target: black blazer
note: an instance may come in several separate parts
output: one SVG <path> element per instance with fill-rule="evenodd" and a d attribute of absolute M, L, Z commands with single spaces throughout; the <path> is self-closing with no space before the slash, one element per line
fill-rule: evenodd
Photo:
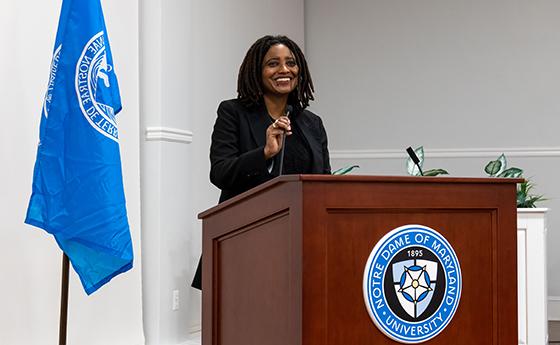
<path fill-rule="evenodd" d="M 254 187 L 275 177 L 276 176 L 268 172 L 268 165 L 264 157 L 264 147 L 266 143 L 266 129 L 271 124 L 271 120 L 264 105 L 247 108 L 237 99 L 223 101 L 219 106 L 213 132 L 210 153 L 211 166 L 210 177 L 211 182 L 222 190 L 219 201 L 222 202 Z M 327 135 L 320 118 L 308 110 L 294 110 L 290 117 L 299 127 L 311 150 L 312 161 L 311 165 L 313 174 L 331 174 L 329 155 L 327 145 Z M 191 285 L 193 288 L 201 289 L 201 258 Z"/>
<path fill-rule="evenodd" d="M 268 165 L 264 157 L 264 149 L 266 142 L 266 129 L 272 123 L 264 105 L 260 105 L 249 108 L 245 107 L 238 99 L 223 101 L 219 106 L 212 136 L 212 142 L 210 150 L 210 158 L 211 164 L 210 179 L 212 183 L 222 190 L 219 202 L 221 202 L 248 190 L 275 177 L 268 170 Z M 294 110 L 290 117 L 291 121 L 296 123 L 300 129 L 311 150 L 312 161 L 311 165 L 313 174 L 330 174 L 331 170 L 327 145 L 327 135 L 320 117 L 307 110 Z"/>

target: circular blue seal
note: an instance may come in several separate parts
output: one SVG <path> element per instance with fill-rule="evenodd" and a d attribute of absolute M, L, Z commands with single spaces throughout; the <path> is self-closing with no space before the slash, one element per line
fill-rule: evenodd
<path fill-rule="evenodd" d="M 118 131 L 115 116 L 115 111 L 111 105 L 111 83 L 116 81 L 113 77 L 113 69 L 108 60 L 104 31 L 100 31 L 91 38 L 85 45 L 76 65 L 75 82 L 75 87 L 78 103 L 85 118 L 93 128 L 106 137 L 118 142 Z"/>
<path fill-rule="evenodd" d="M 461 295 L 462 281 L 459 261 L 452 247 L 440 233 L 424 225 L 405 225 L 390 231 L 375 245 L 366 263 L 363 279 L 363 294 L 366 307 L 371 318 L 377 327 L 390 338 L 401 343 L 418 343 L 427 341 L 438 335 L 450 322 L 458 307 Z"/>

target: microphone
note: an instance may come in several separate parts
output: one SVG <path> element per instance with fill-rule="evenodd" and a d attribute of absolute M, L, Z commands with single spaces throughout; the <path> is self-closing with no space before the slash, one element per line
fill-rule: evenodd
<path fill-rule="evenodd" d="M 420 165 L 419 166 L 420 161 L 419 159 L 412 148 L 410 147 L 409 146 L 406 150 L 409 156 L 418 168 L 421 176 L 424 176 L 423 172 Z"/>
<path fill-rule="evenodd" d="M 279 176 L 283 175 L 283 167 L 284 155 L 285 143 L 286 135 L 284 132 L 282 135 L 282 146 L 280 156 L 279 175 Z M 289 119 L 289 117 L 292 111 L 292 106 L 288 104 L 286 107 L 285 114 Z"/>

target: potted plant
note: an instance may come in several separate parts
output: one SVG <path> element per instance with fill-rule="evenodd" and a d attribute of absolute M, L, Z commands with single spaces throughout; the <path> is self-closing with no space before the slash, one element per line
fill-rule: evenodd
<path fill-rule="evenodd" d="M 515 167 L 507 168 L 507 160 L 504 154 L 501 154 L 497 159 L 489 162 L 484 169 L 487 174 L 491 177 L 495 177 L 516 178 L 523 177 L 523 170 Z M 542 201 L 547 200 L 541 195 L 535 195 L 530 192 L 534 188 L 534 184 L 526 177 L 524 182 L 518 184 L 517 189 L 517 208 L 536 208 L 536 203 Z"/>

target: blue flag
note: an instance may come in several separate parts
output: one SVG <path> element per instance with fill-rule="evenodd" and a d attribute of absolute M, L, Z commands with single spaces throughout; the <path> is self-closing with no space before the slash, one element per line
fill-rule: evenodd
<path fill-rule="evenodd" d="M 132 268 L 133 254 L 124 196 L 117 126 L 115 116 L 121 109 L 120 96 L 100 1 L 96 0 L 64 0 L 62 7 L 51 65 L 48 85 L 41 116 L 39 144 L 33 179 L 32 192 L 25 222 L 43 229 L 52 234 L 60 247 L 69 258 L 87 294 L 93 293 L 115 276 Z"/>

